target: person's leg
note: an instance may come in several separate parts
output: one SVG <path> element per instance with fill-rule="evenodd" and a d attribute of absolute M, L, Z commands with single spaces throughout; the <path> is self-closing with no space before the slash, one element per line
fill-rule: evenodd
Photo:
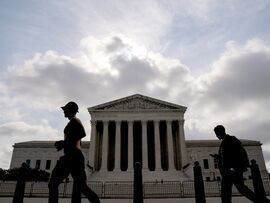
<path fill-rule="evenodd" d="M 66 161 L 65 157 L 61 157 L 60 159 L 53 170 L 51 174 L 50 179 L 48 184 L 49 190 L 49 195 L 48 202 L 51 203 L 58 203 L 58 187 L 61 182 L 67 177 L 68 177 L 69 171 L 69 170 L 66 166 Z"/>
<path fill-rule="evenodd" d="M 82 188 L 82 184 L 81 179 L 80 181 L 77 177 L 76 179 L 73 175 L 73 180 L 74 180 L 73 184 L 72 197 L 71 203 L 81 203 L 81 196 Z"/>
<path fill-rule="evenodd" d="M 86 182 L 85 181 L 82 188 L 82 192 L 91 203 L 100 203 L 100 201 L 98 195 L 92 190 L 87 186 Z"/>
<path fill-rule="evenodd" d="M 84 161 L 84 157 L 81 151 L 79 150 L 73 153 L 77 156 L 75 157 L 74 158 L 74 163 L 75 163 L 71 173 L 74 180 L 73 190 L 72 199 L 72 203 L 80 203 L 81 201 L 81 193 L 83 193 L 91 203 L 100 203 L 100 201 L 96 193 L 89 188 L 86 183 L 86 177 Z"/>
<path fill-rule="evenodd" d="M 73 182 L 72 198 L 71 203 L 81 203 L 81 196 L 83 185 L 85 181 L 86 178 L 84 168 L 84 157 L 81 151 L 79 150 L 74 150 L 72 156 L 72 165 L 71 174 L 73 178 L 74 184 Z"/>
<path fill-rule="evenodd" d="M 89 188 L 85 181 L 84 181 L 82 189 L 82 192 L 91 203 L 100 203 L 99 197 L 98 196 L 94 191 Z"/>
<path fill-rule="evenodd" d="M 230 176 L 228 175 L 224 175 L 222 176 L 221 187 L 221 197 L 222 203 L 231 203 L 232 201 L 232 181 Z"/>
<path fill-rule="evenodd" d="M 246 197 L 250 200 L 254 202 L 255 200 L 256 202 L 256 197 L 255 193 L 251 190 L 245 185 L 244 186 L 243 173 L 239 173 L 235 172 L 233 176 L 233 183 L 241 194 Z"/>

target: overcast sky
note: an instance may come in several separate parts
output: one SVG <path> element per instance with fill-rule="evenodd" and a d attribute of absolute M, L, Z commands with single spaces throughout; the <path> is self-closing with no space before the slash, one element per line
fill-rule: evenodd
<path fill-rule="evenodd" d="M 138 93 L 188 107 L 185 117 L 185 127 L 186 139 L 216 139 L 212 129 L 218 124 L 223 124 L 229 133 L 243 139 L 260 140 L 263 144 L 263 150 L 268 169 L 270 169 L 270 115 L 269 111 L 270 101 L 270 11 L 270 1 L 258 0 L 195 0 L 191 1 L 179 0 L 138 0 L 134 1 L 108 0 L 63 1 L 45 0 L 36 1 L 2 0 L 0 4 L 0 72 L 0 167 L 9 168 L 13 144 L 17 142 L 36 140 L 57 140 L 63 137 L 62 131 L 67 121 L 59 107 L 71 100 L 76 101 L 80 107 L 79 117 L 83 122 L 87 131 L 86 141 L 90 141 L 90 117 L 87 111 L 88 107 Z"/>

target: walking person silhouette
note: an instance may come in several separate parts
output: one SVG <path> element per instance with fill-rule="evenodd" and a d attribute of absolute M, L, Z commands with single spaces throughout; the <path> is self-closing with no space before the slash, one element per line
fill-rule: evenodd
<path fill-rule="evenodd" d="M 214 128 L 214 131 L 218 139 L 222 141 L 220 145 L 218 154 L 209 154 L 213 157 L 218 160 L 219 169 L 222 177 L 221 186 L 221 195 L 222 203 L 232 203 L 232 185 L 234 184 L 238 190 L 242 195 L 246 197 L 253 202 L 264 203 L 269 203 L 270 201 L 267 199 L 260 200 L 256 199 L 255 193 L 248 188 L 244 183 L 243 174 L 247 169 L 249 162 L 247 154 L 241 143 L 241 141 L 234 136 L 228 135 L 225 130 L 224 126 L 219 125 Z"/>
<path fill-rule="evenodd" d="M 69 121 L 64 130 L 64 140 L 56 141 L 55 146 L 59 152 L 62 148 L 64 151 L 64 155 L 60 157 L 60 158 L 52 172 L 49 182 L 49 203 L 58 203 L 58 187 L 61 182 L 71 174 L 73 181 L 73 185 L 72 198 L 71 203 L 81 203 L 81 194 L 82 192 L 91 203 L 101 203 L 96 193 L 89 188 L 86 183 L 86 178 L 84 157 L 81 151 L 81 139 L 86 136 L 84 128 L 80 120 L 76 116 L 78 109 L 78 105 L 74 102 L 68 102 L 65 106 L 61 107 L 64 112 L 64 116 L 69 119 Z"/>

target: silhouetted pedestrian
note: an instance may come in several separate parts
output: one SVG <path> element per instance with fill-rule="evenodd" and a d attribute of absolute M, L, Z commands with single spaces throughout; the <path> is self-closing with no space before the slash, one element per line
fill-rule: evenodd
<path fill-rule="evenodd" d="M 245 150 L 242 145 L 241 141 L 234 136 L 231 136 L 226 133 L 224 126 L 219 125 L 214 128 L 214 131 L 218 139 L 222 141 L 220 145 L 218 154 L 212 155 L 214 158 L 218 160 L 219 169 L 222 176 L 221 187 L 221 195 L 222 203 L 231 203 L 232 195 L 232 185 L 234 184 L 238 190 L 242 195 L 246 197 L 250 200 L 254 202 L 266 203 L 270 201 L 266 199 L 260 200 L 256 200 L 255 193 L 248 188 L 244 183 L 243 174 L 247 169 L 249 162 L 247 154 Z"/>
<path fill-rule="evenodd" d="M 80 120 L 76 118 L 76 114 L 78 111 L 78 105 L 74 102 L 68 102 L 65 106 L 61 107 L 63 109 L 65 117 L 69 118 L 69 121 L 64 130 L 64 140 L 59 141 L 55 142 L 55 146 L 58 151 L 64 149 L 64 156 L 60 157 L 60 158 L 52 172 L 49 183 L 49 203 L 58 203 L 58 187 L 61 182 L 71 174 L 74 182 L 73 187 L 72 198 L 71 203 L 81 203 L 81 192 L 85 195 L 90 202 L 95 203 L 100 203 L 99 199 L 96 193 L 89 188 L 86 183 L 86 178 L 84 157 L 81 151 L 81 139 L 86 136 L 84 128 Z"/>

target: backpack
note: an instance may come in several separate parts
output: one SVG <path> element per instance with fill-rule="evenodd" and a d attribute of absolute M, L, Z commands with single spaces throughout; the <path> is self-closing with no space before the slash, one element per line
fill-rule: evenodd
<path fill-rule="evenodd" d="M 241 147 L 239 147 L 238 158 L 239 163 L 238 164 L 239 168 L 243 170 L 244 172 L 248 170 L 246 169 L 250 166 L 249 161 L 249 159 L 246 151 L 244 147 L 241 144 Z"/>
<path fill-rule="evenodd" d="M 243 172 L 247 171 L 247 169 L 249 166 L 249 160 L 248 155 L 245 149 L 242 145 L 241 141 L 234 136 L 230 136 L 226 139 L 229 139 L 229 143 L 228 141 L 230 148 L 230 154 L 229 159 L 232 159 L 228 162 L 230 162 L 232 167 Z"/>

